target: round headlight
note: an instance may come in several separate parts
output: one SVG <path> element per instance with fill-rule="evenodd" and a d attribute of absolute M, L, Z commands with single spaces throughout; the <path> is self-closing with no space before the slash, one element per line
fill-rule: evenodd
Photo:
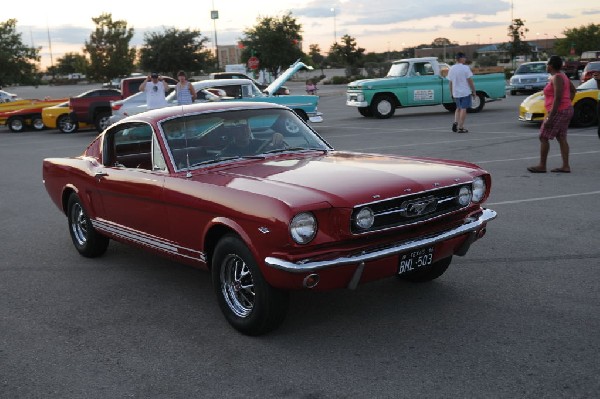
<path fill-rule="evenodd" d="M 355 221 L 356 226 L 362 229 L 368 229 L 373 225 L 374 221 L 374 214 L 372 210 L 368 207 L 364 207 L 356 214 Z"/>
<path fill-rule="evenodd" d="M 292 238 L 296 243 L 301 244 L 305 244 L 311 241 L 314 237 L 317 231 L 317 222 L 315 216 L 311 213 L 305 212 L 297 215 L 291 220 L 290 227 L 290 233 Z"/>
<path fill-rule="evenodd" d="M 472 194 L 470 188 L 466 186 L 464 186 L 460 188 L 459 192 L 458 201 L 461 206 L 465 206 L 469 204 L 471 200 L 472 196 Z"/>
<path fill-rule="evenodd" d="M 485 194 L 486 190 L 486 186 L 485 181 L 482 177 L 476 177 L 473 181 L 472 185 L 473 195 L 473 201 L 476 202 L 480 202 L 483 198 Z"/>

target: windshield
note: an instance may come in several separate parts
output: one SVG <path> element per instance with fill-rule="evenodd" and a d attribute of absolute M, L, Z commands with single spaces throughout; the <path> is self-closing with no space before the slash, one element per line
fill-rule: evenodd
<path fill-rule="evenodd" d="M 161 122 L 161 129 L 168 147 L 168 152 L 176 170 L 187 170 L 218 162 L 228 161 L 248 157 L 265 157 L 277 153 L 290 153 L 302 151 L 325 151 L 333 149 L 325 141 L 291 110 L 276 108 L 268 109 L 234 110 L 191 115 L 186 115 Z"/>
<path fill-rule="evenodd" d="M 409 63 L 407 62 L 401 62 L 397 63 L 393 63 L 387 75 L 389 77 L 399 77 L 406 76 L 408 72 L 409 68 Z"/>
<path fill-rule="evenodd" d="M 535 64 L 523 64 L 518 67 L 515 73 L 516 74 L 522 74 L 547 73 L 546 67 L 546 63 L 537 63 Z"/>

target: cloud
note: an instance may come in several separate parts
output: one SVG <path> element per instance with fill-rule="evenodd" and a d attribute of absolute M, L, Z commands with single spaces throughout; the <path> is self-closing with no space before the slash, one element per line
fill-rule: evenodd
<path fill-rule="evenodd" d="M 507 22 L 490 22 L 484 21 L 466 20 L 461 21 L 456 21 L 452 22 L 450 26 L 455 29 L 477 29 L 490 27 L 501 26 L 505 25 L 508 26 Z"/>
<path fill-rule="evenodd" d="M 368 0 L 358 0 L 345 3 L 335 2 L 323 7 L 323 1 L 312 1 L 305 7 L 294 9 L 292 15 L 313 18 L 332 18 L 331 7 L 335 8 L 337 17 L 343 15 L 347 20 L 344 25 L 375 25 L 392 24 L 422 19 L 460 14 L 475 15 L 494 15 L 510 8 L 509 2 L 502 0 L 458 0 L 454 1 L 440 0 L 432 0 L 420 2 L 400 2 L 396 0 L 382 0 L 375 2 Z M 351 15 L 357 16 L 351 19 Z"/>
<path fill-rule="evenodd" d="M 587 10 L 582 10 L 581 16 L 582 15 L 589 15 L 600 14 L 600 9 L 589 9 Z"/>
<path fill-rule="evenodd" d="M 567 14 L 557 13 L 550 13 L 552 14 L 547 14 L 547 18 L 550 19 L 567 19 L 572 18 L 572 16 Z"/>

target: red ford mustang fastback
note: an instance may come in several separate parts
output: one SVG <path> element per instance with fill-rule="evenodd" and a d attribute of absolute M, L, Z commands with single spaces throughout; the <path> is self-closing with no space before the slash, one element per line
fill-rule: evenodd
<path fill-rule="evenodd" d="M 497 217 L 494 211 L 481 207 L 489 194 L 491 182 L 489 173 L 470 163 L 336 151 L 291 110 L 274 104 L 242 103 L 210 103 L 154 110 L 124 119 L 99 135 L 79 157 L 46 159 L 43 163 L 44 184 L 52 200 L 67 217 L 74 246 L 86 258 L 103 255 L 111 239 L 133 244 L 189 264 L 210 270 L 220 307 L 229 323 L 244 334 L 258 335 L 276 328 L 283 320 L 288 308 L 288 290 L 352 288 L 369 281 L 394 276 L 413 281 L 427 281 L 440 277 L 449 266 L 453 255 L 465 255 L 472 243 L 484 235 L 487 222 Z"/>

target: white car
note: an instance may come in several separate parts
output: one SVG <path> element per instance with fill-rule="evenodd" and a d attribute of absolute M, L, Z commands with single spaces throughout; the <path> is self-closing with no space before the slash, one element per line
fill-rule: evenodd
<path fill-rule="evenodd" d="M 7 92 L 2 90 L 0 90 L 0 102 L 10 102 L 14 101 L 18 99 L 18 97 L 16 94 Z"/>
<path fill-rule="evenodd" d="M 111 101 L 112 116 L 109 119 L 109 124 L 111 125 L 120 120 L 128 116 L 137 114 L 147 110 L 146 97 L 144 92 L 139 92 L 123 100 Z M 196 102 L 216 101 L 220 98 L 212 93 L 205 90 L 197 91 L 197 97 Z M 176 86 L 171 86 L 171 93 L 167 97 L 168 106 L 177 105 L 176 94 L 174 87 Z"/>

